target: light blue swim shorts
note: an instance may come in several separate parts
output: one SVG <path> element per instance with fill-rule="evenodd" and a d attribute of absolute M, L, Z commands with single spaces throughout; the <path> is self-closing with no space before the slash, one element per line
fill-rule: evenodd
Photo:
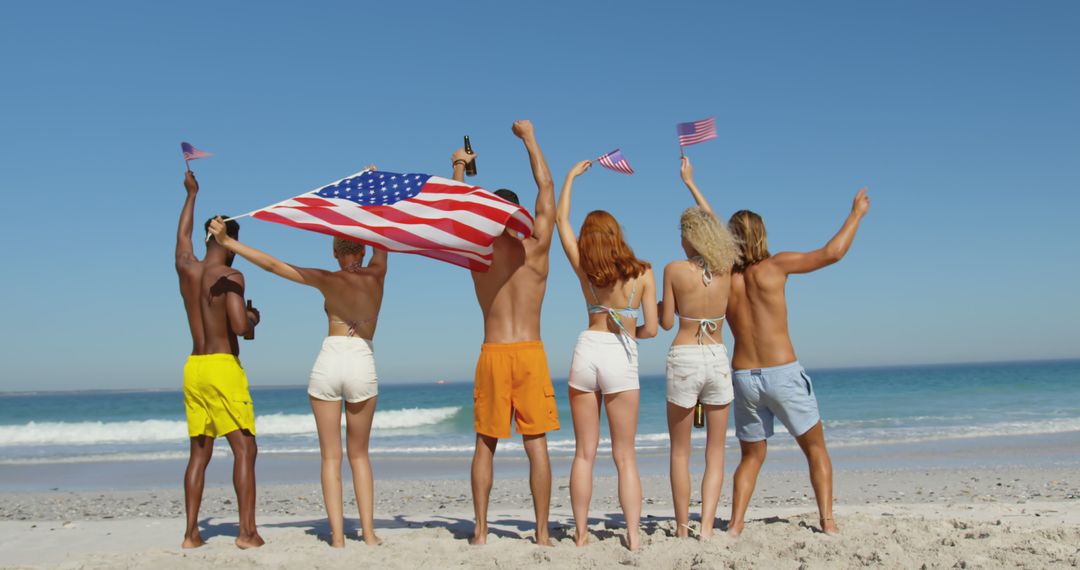
<path fill-rule="evenodd" d="M 797 437 L 806 433 L 821 420 L 810 377 L 799 363 L 797 361 L 787 364 L 768 368 L 735 370 L 733 375 L 734 393 L 734 413 L 738 440 L 750 442 L 765 440 L 774 434 L 774 417 L 779 418 L 792 436 Z"/>

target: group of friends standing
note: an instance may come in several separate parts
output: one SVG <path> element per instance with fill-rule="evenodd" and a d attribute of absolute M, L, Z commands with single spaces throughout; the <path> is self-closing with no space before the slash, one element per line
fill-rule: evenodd
<path fill-rule="evenodd" d="M 832 471 L 811 378 L 797 361 L 788 331 L 785 289 L 788 275 L 812 272 L 842 259 L 870 205 L 865 189 L 859 191 L 840 231 L 822 248 L 808 252 L 769 253 L 763 219 L 749 210 L 736 211 L 725 226 L 695 183 L 690 159 L 682 157 L 681 177 L 696 203 L 681 214 L 681 242 L 687 258 L 667 264 L 659 291 L 651 264 L 636 257 L 614 215 L 601 209 L 589 213 L 576 236 L 570 222 L 572 185 L 593 166 L 589 160 L 576 163 L 567 175 L 557 202 L 552 178 L 530 121 L 515 121 L 512 131 L 525 145 L 537 190 L 532 234 L 526 238 L 509 229 L 493 241 L 493 261 L 487 272 L 472 272 L 477 300 L 484 318 L 484 338 L 476 368 L 474 395 L 475 447 L 470 475 L 476 523 L 470 544 L 483 545 L 488 537 L 488 504 L 493 481 L 493 461 L 499 440 L 511 437 L 511 423 L 521 437 L 529 462 L 537 544 L 547 545 L 551 476 L 546 434 L 561 426 L 541 335 L 541 308 L 546 289 L 552 238 L 557 229 L 565 255 L 581 285 L 589 323 L 575 345 L 568 382 L 576 449 L 569 479 L 577 545 L 587 544 L 593 468 L 600 437 L 600 406 L 606 407 L 628 549 L 639 549 L 642 490 L 636 463 L 635 441 L 640 403 L 637 341 L 656 336 L 659 327 L 678 330 L 667 356 L 667 416 L 671 441 L 670 474 L 678 537 L 712 537 L 723 479 L 726 432 L 732 408 L 742 455 L 735 476 L 729 534 L 739 536 L 776 417 L 786 426 L 807 457 L 823 533 L 839 532 L 832 513 Z M 217 437 L 226 437 L 234 456 L 233 477 L 239 513 L 238 548 L 262 546 L 255 522 L 255 420 L 247 380 L 239 361 L 239 337 L 253 332 L 261 317 L 244 299 L 244 276 L 231 266 L 235 254 L 283 278 L 318 289 L 324 296 L 329 331 L 310 375 L 308 393 L 320 440 L 322 485 L 333 545 L 345 545 L 342 487 L 342 408 L 345 414 L 345 454 L 351 466 L 364 542 L 378 544 L 374 526 L 374 485 L 368 449 L 378 390 L 373 345 L 387 269 L 387 252 L 375 249 L 365 265 L 365 245 L 335 237 L 332 248 L 338 271 L 293 266 L 238 241 L 239 224 L 219 217 L 206 221 L 207 252 L 201 261 L 194 254 L 191 238 L 197 182 L 189 170 L 184 181 L 187 192 L 177 234 L 176 265 L 194 347 L 184 369 L 184 393 L 191 447 L 185 478 L 187 521 L 183 547 L 203 545 L 197 522 L 206 469 Z M 703 405 L 707 428 L 700 528 L 690 527 L 690 456 L 694 408 Z M 454 180 L 462 181 L 473 154 L 459 148 L 451 157 Z M 734 336 L 733 359 L 722 343 L 722 325 L 726 320 Z M 502 188 L 494 194 L 519 205 L 517 194 Z"/>

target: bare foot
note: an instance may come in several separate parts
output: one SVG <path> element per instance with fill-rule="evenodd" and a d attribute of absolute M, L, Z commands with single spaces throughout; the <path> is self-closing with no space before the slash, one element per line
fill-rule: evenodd
<path fill-rule="evenodd" d="M 840 531 L 833 518 L 832 517 L 828 517 L 819 519 L 821 524 L 822 531 L 827 535 L 832 536 L 836 536 L 840 534 Z"/>
<path fill-rule="evenodd" d="M 694 531 L 689 524 L 679 524 L 676 531 L 676 538 L 689 538 Z"/>
<path fill-rule="evenodd" d="M 744 523 L 741 522 L 737 523 L 733 521 L 729 523 L 728 534 L 731 538 L 736 538 L 740 536 L 744 528 Z"/>
<path fill-rule="evenodd" d="M 474 531 L 474 535 L 469 539 L 469 544 L 473 546 L 482 546 L 486 545 L 487 532 Z"/>
<path fill-rule="evenodd" d="M 262 546 L 266 543 L 256 531 L 251 535 L 246 537 L 238 536 L 235 543 L 238 548 L 243 549 L 257 548 Z"/>
<path fill-rule="evenodd" d="M 705 528 L 704 525 L 700 531 L 700 532 L 698 537 L 699 541 L 706 542 L 712 539 L 714 533 L 712 527 Z"/>
<path fill-rule="evenodd" d="M 640 547 L 640 528 L 628 528 L 627 537 L 627 549 L 633 552 L 637 552 Z"/>
<path fill-rule="evenodd" d="M 333 548 L 345 548 L 345 540 L 343 535 L 338 537 L 331 537 L 329 544 Z"/>
<path fill-rule="evenodd" d="M 542 533 L 538 532 L 535 538 L 535 543 L 539 546 L 551 547 L 553 544 L 547 532 L 546 531 Z"/>
<path fill-rule="evenodd" d="M 382 544 L 382 540 L 380 539 L 373 532 L 369 534 L 365 533 L 362 538 L 366 545 L 371 546 L 377 546 Z"/>
<path fill-rule="evenodd" d="M 582 547 L 588 544 L 589 540 L 589 535 L 587 531 L 585 532 L 575 532 L 575 543 L 577 547 Z"/>
<path fill-rule="evenodd" d="M 200 534 L 197 533 L 191 536 L 185 536 L 185 537 L 182 543 L 182 549 L 191 549 L 200 547 L 205 545 L 205 541 L 202 539 Z"/>

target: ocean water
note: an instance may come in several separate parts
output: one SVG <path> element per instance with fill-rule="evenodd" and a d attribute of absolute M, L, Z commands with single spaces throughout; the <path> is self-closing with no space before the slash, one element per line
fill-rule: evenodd
<path fill-rule="evenodd" d="M 1080 433 L 1080 361 L 822 370 L 810 369 L 831 448 L 841 448 L 998 437 Z M 129 461 L 186 458 L 188 447 L 182 394 L 178 391 L 55 392 L 0 394 L 0 465 Z M 371 444 L 372 454 L 407 456 L 468 456 L 473 449 L 472 385 L 468 383 L 381 385 Z M 317 454 L 319 448 L 305 387 L 252 388 L 260 454 Z M 666 453 L 668 442 L 665 414 L 664 379 L 658 376 L 642 377 L 638 448 L 642 455 Z M 552 455 L 571 456 L 575 446 L 564 381 L 555 383 L 562 429 L 548 436 Z M 795 446 L 778 421 L 777 434 L 769 443 L 774 449 Z M 519 437 L 500 444 L 500 449 L 520 449 Z M 704 444 L 704 430 L 694 430 L 695 445 Z M 734 444 L 734 420 L 729 425 L 729 443 Z M 228 447 L 223 440 L 218 444 L 223 453 Z M 608 450 L 606 435 L 600 445 Z"/>

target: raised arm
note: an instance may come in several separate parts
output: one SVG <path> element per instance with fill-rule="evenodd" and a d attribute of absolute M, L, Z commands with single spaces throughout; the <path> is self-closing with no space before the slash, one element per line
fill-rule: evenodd
<path fill-rule="evenodd" d="M 377 273 L 381 276 L 386 276 L 388 256 L 387 251 L 373 247 L 372 256 L 367 265 L 367 269 Z"/>
<path fill-rule="evenodd" d="M 696 185 L 693 179 L 693 168 L 688 156 L 681 157 L 681 165 L 680 174 L 684 183 L 690 191 L 698 206 L 715 215 L 711 207 L 701 192 Z"/>
<path fill-rule="evenodd" d="M 535 138 L 533 126 L 529 120 L 520 120 L 514 122 L 512 130 L 524 143 L 529 155 L 531 168 L 538 191 L 535 207 L 533 236 L 542 246 L 549 247 L 554 228 L 555 204 L 553 181 L 544 156 Z"/>
<path fill-rule="evenodd" d="M 853 202 L 852 209 L 842 227 L 824 247 L 808 252 L 781 252 L 772 257 L 772 262 L 783 271 L 789 274 L 808 273 L 837 262 L 845 256 L 849 249 L 855 236 L 862 218 L 867 213 L 870 204 L 866 188 L 862 188 L 858 192 Z"/>
<path fill-rule="evenodd" d="M 574 271 L 580 275 L 580 259 L 576 236 L 570 221 L 571 197 L 573 181 L 591 167 L 591 161 L 585 160 L 578 163 L 567 173 L 559 198 L 556 215 L 556 224 L 564 251 Z"/>
<path fill-rule="evenodd" d="M 453 173 L 452 174 L 452 179 L 459 182 L 464 182 L 465 176 L 465 169 L 467 164 L 474 161 L 476 157 L 476 152 L 471 154 L 466 152 L 464 148 L 459 148 L 451 155 Z"/>
<path fill-rule="evenodd" d="M 675 325 L 675 301 L 672 282 L 672 276 L 673 262 L 665 267 L 663 279 L 663 288 L 662 300 L 659 306 L 659 324 L 665 330 L 669 330 Z"/>
<path fill-rule="evenodd" d="M 319 269 L 295 267 L 276 258 L 267 253 L 246 245 L 227 235 L 225 223 L 218 217 L 211 222 L 209 230 L 217 242 L 227 249 L 265 270 L 295 282 L 320 289 L 329 272 Z"/>
<path fill-rule="evenodd" d="M 184 184 L 186 192 L 186 198 L 180 214 L 177 235 L 175 254 L 176 265 L 178 269 L 191 262 L 198 261 L 194 254 L 192 242 L 194 207 L 199 186 L 192 171 L 188 170 L 185 175 Z"/>
<path fill-rule="evenodd" d="M 656 337 L 658 330 L 658 317 L 657 319 L 658 307 L 656 301 L 656 288 L 653 270 L 648 268 L 643 278 L 643 283 L 641 301 L 641 306 L 643 313 L 643 323 L 636 328 L 636 337 L 640 339 L 646 339 Z"/>

